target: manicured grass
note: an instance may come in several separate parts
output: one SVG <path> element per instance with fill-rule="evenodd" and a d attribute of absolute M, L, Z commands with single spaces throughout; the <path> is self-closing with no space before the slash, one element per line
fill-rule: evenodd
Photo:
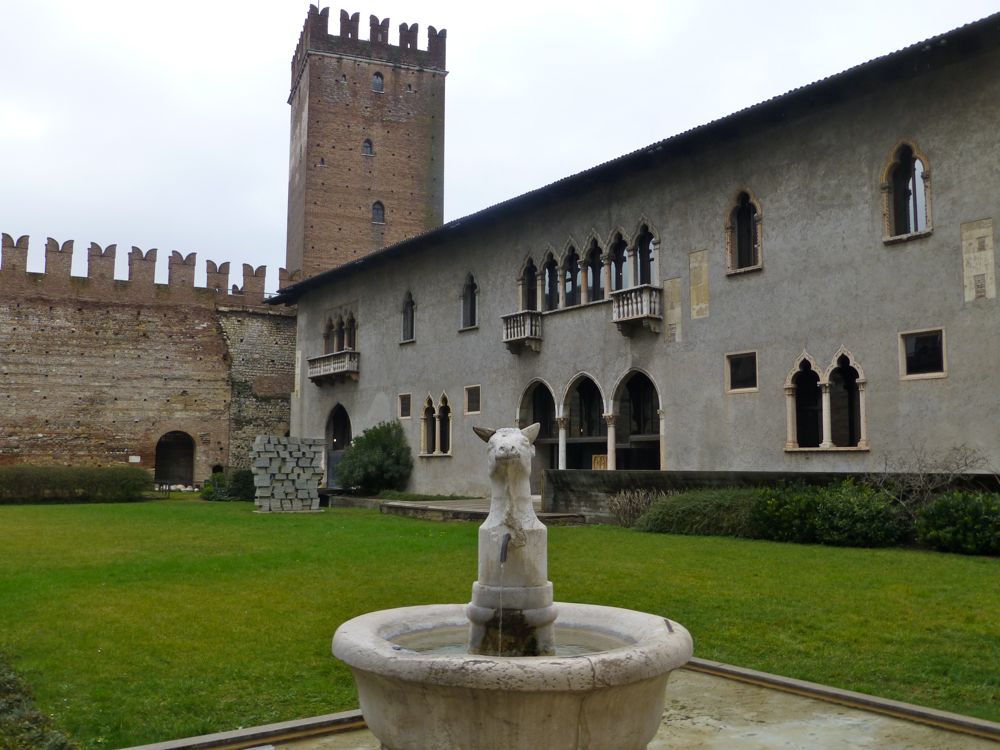
<path fill-rule="evenodd" d="M 421 603 L 468 601 L 476 567 L 474 523 L 430 523 L 348 508 L 307 515 L 253 514 L 251 505 L 180 499 L 130 505 L 0 507 L 0 647 L 32 687 L 39 707 L 87 748 L 118 747 L 352 708 L 357 703 L 349 672 L 328 653 L 331 634 L 342 620 L 375 609 Z M 692 630 L 698 656 L 997 720 L 1000 715 L 1000 560 L 898 550 L 839 549 L 720 538 L 644 534 L 613 527 L 557 527 L 550 529 L 550 573 L 558 599 L 626 606 L 673 617 Z"/>

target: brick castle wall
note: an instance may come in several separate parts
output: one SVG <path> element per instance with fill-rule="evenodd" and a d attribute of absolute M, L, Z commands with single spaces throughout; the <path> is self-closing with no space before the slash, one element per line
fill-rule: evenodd
<path fill-rule="evenodd" d="M 129 280 L 113 279 L 115 247 L 90 246 L 87 277 L 70 277 L 73 243 L 47 242 L 45 273 L 26 273 L 28 238 L 3 235 L 0 273 L 0 463 L 94 465 L 128 462 L 153 469 L 157 440 L 168 431 L 183 431 L 195 441 L 194 480 L 205 480 L 215 465 L 249 466 L 249 431 L 283 434 L 287 428 L 294 345 L 294 314 L 263 306 L 264 268 L 244 267 L 244 285 L 227 292 L 228 264 L 208 263 L 208 288 L 193 287 L 195 255 L 171 254 L 168 284 L 154 284 L 155 250 L 130 252 Z"/>

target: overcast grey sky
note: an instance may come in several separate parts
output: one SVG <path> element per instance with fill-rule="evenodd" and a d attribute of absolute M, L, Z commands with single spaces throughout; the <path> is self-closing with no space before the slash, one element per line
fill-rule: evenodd
<path fill-rule="evenodd" d="M 169 251 L 198 252 L 197 284 L 204 284 L 204 260 L 232 261 L 231 283 L 241 283 L 241 263 L 268 264 L 270 292 L 284 259 L 287 180 L 289 62 L 309 5 L 305 0 L 174 0 L 162 4 L 129 0 L 0 0 L 0 176 L 0 232 L 31 235 L 30 270 L 42 270 L 44 238 L 76 239 L 75 274 L 83 274 L 88 243 L 119 244 L 118 276 L 125 276 L 127 249 L 159 247 L 158 280 L 164 280 Z M 447 0 L 353 0 L 348 12 L 360 11 L 362 36 L 367 36 L 367 15 L 389 16 L 393 44 L 401 21 L 420 23 L 420 48 L 426 48 L 427 25 L 448 29 L 445 218 L 453 219 L 844 69 L 1000 10 L 998 0 L 842 0 L 836 3 L 794 0 L 754 3 L 620 0 L 614 3 L 524 0 L 493 4 Z M 338 30 L 339 3 L 331 6 L 331 30 Z"/>

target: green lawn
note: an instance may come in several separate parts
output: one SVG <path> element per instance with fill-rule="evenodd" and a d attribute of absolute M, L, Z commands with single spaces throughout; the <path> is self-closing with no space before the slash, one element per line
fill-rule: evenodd
<path fill-rule="evenodd" d="M 366 510 L 338 510 L 316 515 L 258 515 L 249 504 L 169 500 L 131 505 L 0 506 L 0 645 L 34 689 L 38 706 L 87 748 L 118 747 L 353 708 L 356 699 L 349 673 L 329 653 L 330 637 L 340 621 L 369 610 L 420 603 L 468 601 L 476 567 L 476 523 L 443 524 L 390 517 Z M 1000 560 L 909 551 L 841 549 L 718 538 L 643 534 L 612 527 L 557 527 L 549 530 L 550 572 L 558 599 L 625 606 L 670 616 L 690 628 L 698 656 L 1000 721 Z"/>

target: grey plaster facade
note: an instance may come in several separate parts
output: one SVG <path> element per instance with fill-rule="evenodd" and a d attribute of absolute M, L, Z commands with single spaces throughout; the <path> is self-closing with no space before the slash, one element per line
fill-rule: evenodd
<path fill-rule="evenodd" d="M 994 16 L 547 186 L 282 291 L 277 301 L 298 302 L 296 389 L 292 399 L 291 435 L 322 438 L 335 405 L 345 407 L 354 433 L 398 415 L 398 395 L 410 393 L 412 416 L 401 420 L 416 455 L 421 451 L 422 403 L 447 396 L 451 409 L 451 455 L 417 456 L 411 484 L 416 491 L 485 494 L 481 446 L 472 437 L 472 425 L 506 426 L 532 417 L 524 396 L 534 382 L 544 383 L 554 396 L 556 417 L 568 415 L 571 386 L 580 375 L 589 376 L 601 391 L 603 415 L 620 413 L 620 389 L 631 372 L 645 373 L 655 388 L 659 410 L 659 469 L 696 471 L 865 472 L 916 447 L 935 451 L 965 444 L 1000 467 L 1000 358 L 993 250 L 1000 213 L 1000 23 Z M 677 289 L 679 305 L 628 336 L 618 331 L 609 299 L 542 313 L 540 350 L 507 351 L 502 318 L 525 305 L 518 279 L 529 256 L 540 269 L 547 251 L 562 259 L 571 245 L 582 256 L 593 238 L 606 254 L 616 231 L 632 244 L 644 223 L 655 236 L 651 283 L 665 311 Z M 806 354 L 823 383 L 843 353 L 860 381 L 862 439 L 851 446 L 795 448 L 794 374 Z M 922 157 L 929 210 L 928 229 L 886 241 L 885 177 L 901 144 L 909 144 Z M 746 192 L 759 204 L 760 269 L 729 272 L 726 225 L 741 192 Z M 324 355 L 326 322 L 349 310 L 358 322 L 352 377 L 309 378 L 308 360 Z M 900 333 L 943 330 L 943 367 L 931 377 L 904 377 Z M 727 354 L 756 352 L 756 388 L 726 392 Z M 471 272 L 477 285 L 477 326 L 463 329 L 463 288 Z M 414 299 L 414 340 L 401 343 L 403 306 L 408 291 Z M 464 414 L 463 391 L 481 385 L 481 414 Z M 540 466 L 556 468 L 560 450 L 542 441 Z M 707 257 L 707 295 L 697 262 Z"/>

